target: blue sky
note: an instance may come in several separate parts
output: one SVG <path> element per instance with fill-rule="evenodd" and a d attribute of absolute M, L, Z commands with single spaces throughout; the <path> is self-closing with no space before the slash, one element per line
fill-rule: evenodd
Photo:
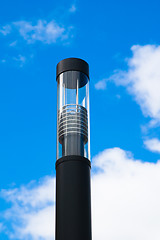
<path fill-rule="evenodd" d="M 157 209 L 160 193 L 152 190 L 160 188 L 159 184 L 160 134 L 160 98 L 159 94 L 160 84 L 160 60 L 159 1 L 86 1 L 22 1 L 5 1 L 1 2 L 0 13 L 0 153 L 1 164 L 0 173 L 0 239 L 54 239 L 53 228 L 44 227 L 44 231 L 32 231 L 41 215 L 45 216 L 47 221 L 52 218 L 49 214 L 51 208 L 54 216 L 54 193 L 56 146 L 56 64 L 61 60 L 68 57 L 77 57 L 86 60 L 90 67 L 90 99 L 91 133 L 91 153 L 93 166 L 92 170 L 93 192 L 93 206 L 114 203 L 111 208 L 103 212 L 97 206 L 97 210 L 93 210 L 93 227 L 97 225 L 97 230 L 93 229 L 95 240 L 101 235 L 101 240 L 108 238 L 112 240 L 120 239 L 127 240 L 123 231 L 117 230 L 119 238 L 112 232 L 107 231 L 107 216 L 114 216 L 115 204 L 121 217 L 117 222 L 118 227 L 124 215 L 124 227 L 127 217 L 127 212 L 122 212 L 124 199 L 128 199 L 128 208 L 133 205 L 138 212 L 144 206 L 135 200 L 127 198 L 129 189 L 139 198 L 144 200 L 148 199 L 147 208 L 151 210 L 151 206 L 155 204 L 155 211 L 148 212 L 148 218 L 152 215 L 154 226 L 150 223 L 145 223 L 144 212 L 140 213 L 143 217 L 138 224 L 143 225 L 141 230 L 134 224 L 139 220 L 134 216 L 128 227 L 128 240 L 135 231 L 134 239 L 151 239 L 158 240 L 160 236 L 157 223 L 160 218 L 155 217 L 160 213 Z M 97 186 L 104 185 L 106 189 L 105 202 L 101 202 L 102 196 Z M 95 219 L 106 219 L 106 226 L 99 226 Z M 150 231 L 146 237 L 143 230 L 149 225 Z M 122 200 L 119 204 L 115 200 L 113 192 Z M 130 189 L 125 184 L 126 180 L 130 182 Z M 152 191 L 153 198 L 149 198 L 149 190 Z M 128 180 L 127 171 L 133 178 Z M 128 190 L 119 193 L 119 188 Z M 108 200 L 109 192 L 113 197 Z M 121 183 L 119 183 L 119 172 L 121 177 Z M 148 176 L 154 180 L 148 181 Z M 102 171 L 97 171 L 98 166 Z M 144 186 L 148 186 L 147 192 Z M 26 207 L 27 211 L 21 211 Z M 99 180 L 103 178 L 103 183 Z M 112 183 L 117 181 L 117 185 Z M 113 227 L 109 225 L 109 230 Z"/>

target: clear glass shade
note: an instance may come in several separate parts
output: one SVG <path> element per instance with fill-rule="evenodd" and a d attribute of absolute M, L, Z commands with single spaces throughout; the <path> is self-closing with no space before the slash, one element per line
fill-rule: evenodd
<path fill-rule="evenodd" d="M 89 79 L 84 73 L 76 71 L 67 71 L 62 73 L 58 76 L 57 83 L 57 159 L 58 159 L 64 156 L 77 155 L 85 157 L 90 159 L 90 127 L 89 104 Z"/>

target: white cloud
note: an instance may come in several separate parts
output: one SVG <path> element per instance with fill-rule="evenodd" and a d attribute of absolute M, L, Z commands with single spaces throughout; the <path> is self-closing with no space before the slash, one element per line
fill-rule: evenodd
<path fill-rule="evenodd" d="M 159 219 L 160 213 L 159 203 L 160 199 L 160 162 L 154 164 L 154 163 L 141 162 L 140 160 L 135 161 L 130 153 L 124 151 L 118 148 L 114 148 L 105 150 L 93 159 L 94 166 L 99 167 L 99 172 L 92 177 L 92 198 L 93 206 L 92 210 L 93 222 L 93 239 L 97 240 L 99 239 L 104 240 L 108 239 L 113 240 L 129 240 L 127 239 L 139 240 L 143 239 L 148 240 L 152 239 L 156 240 L 160 239 L 160 231 L 159 229 L 160 223 Z"/>
<path fill-rule="evenodd" d="M 6 25 L 1 28 L 3 29 L 0 29 L 0 33 L 1 33 L 5 36 L 9 34 L 11 31 L 11 26 L 10 25 Z"/>
<path fill-rule="evenodd" d="M 101 80 L 95 84 L 95 88 L 98 90 L 105 90 L 107 85 L 107 79 L 102 79 L 104 80 Z"/>
<path fill-rule="evenodd" d="M 21 36 L 29 43 L 34 43 L 37 41 L 39 41 L 48 44 L 55 43 L 57 40 L 62 38 L 65 32 L 65 30 L 64 28 L 59 26 L 55 21 L 52 21 L 48 22 L 44 20 L 37 20 L 39 21 L 35 24 L 31 23 L 33 22 L 21 21 L 16 22 L 12 23 L 15 25 L 18 30 Z"/>
<path fill-rule="evenodd" d="M 41 240 L 53 240 L 54 230 L 54 224 L 55 226 L 54 218 L 55 192 L 54 194 L 55 186 L 55 179 L 51 177 L 46 177 L 37 184 L 37 183 L 32 182 L 26 186 L 23 186 L 18 189 L 6 190 L 2 190 L 1 195 L 7 201 L 12 203 L 12 207 L 4 212 L 4 219 L 11 223 L 12 228 L 7 230 L 6 234 L 8 234 L 10 238 L 28 240 L 26 239 Z"/>
<path fill-rule="evenodd" d="M 160 153 L 160 140 L 156 138 L 151 138 L 153 139 L 148 139 L 144 141 L 144 144 L 147 149 L 153 152 L 155 152 Z"/>
<path fill-rule="evenodd" d="M 117 74 L 113 75 L 113 78 L 118 85 L 122 85 L 126 86 L 129 92 L 134 95 L 135 99 L 140 106 L 144 114 L 145 115 L 150 117 L 156 119 L 160 120 L 160 96 L 159 92 L 160 84 L 160 70 L 159 66 L 160 58 L 160 46 L 150 45 L 144 46 L 133 46 L 131 49 L 133 53 L 133 57 L 128 60 L 128 65 L 129 67 L 128 72 L 120 72 Z"/>
<path fill-rule="evenodd" d="M 160 240 L 160 210 L 159 206 L 160 198 L 160 162 L 154 163 L 143 162 L 139 160 L 135 160 L 130 152 L 126 152 L 119 148 L 105 149 L 93 159 L 92 168 L 96 170 L 92 177 L 92 218 L 93 222 L 92 227 L 94 240 L 104 240 L 108 239 L 113 240 L 136 240 L 152 240 Z M 55 184 L 55 178 L 47 177 L 41 181 L 38 185 L 35 183 L 31 183 L 27 186 L 11 190 L 3 190 L 2 194 L 4 198 L 12 204 L 11 209 L 6 209 L 4 216 L 12 225 L 12 232 L 10 228 L 9 237 L 15 239 L 28 239 L 39 240 L 49 240 L 54 239 L 54 230 Z"/>
<path fill-rule="evenodd" d="M 70 33 L 73 28 L 72 26 L 65 27 L 60 25 L 54 20 L 48 22 L 45 20 L 39 19 L 36 23 L 28 21 L 21 21 L 13 22 L 7 25 L 3 26 L 0 30 L 0 32 L 4 35 L 8 35 L 12 29 L 14 33 L 18 32 L 18 33 L 28 44 L 32 44 L 38 41 L 43 43 L 46 44 L 50 44 L 55 43 L 58 41 L 63 41 L 67 39 L 71 36 L 72 36 Z M 17 44 L 17 40 L 15 40 L 8 46 L 14 46 Z M 72 11 L 75 10 L 73 6 Z"/>
<path fill-rule="evenodd" d="M 126 87 L 129 93 L 134 96 L 135 100 L 139 104 L 144 115 L 153 119 L 155 123 L 160 122 L 160 96 L 159 92 L 160 86 L 160 69 L 159 65 L 160 61 L 160 46 L 152 45 L 148 45 L 142 46 L 136 45 L 131 48 L 133 55 L 132 57 L 127 59 L 128 69 L 127 71 L 116 71 L 109 79 L 114 81 L 117 85 L 121 85 Z M 105 84 L 103 81 L 103 87 Z"/>

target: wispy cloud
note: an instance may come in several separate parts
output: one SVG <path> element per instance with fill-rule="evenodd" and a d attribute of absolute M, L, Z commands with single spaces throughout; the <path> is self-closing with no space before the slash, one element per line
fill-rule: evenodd
<path fill-rule="evenodd" d="M 11 33 L 11 26 L 9 25 L 4 25 L 6 26 L 2 26 L 1 30 L 0 28 L 0 33 L 1 33 L 5 36 Z"/>
<path fill-rule="evenodd" d="M 95 88 L 98 90 L 105 90 L 107 86 L 107 80 L 109 79 L 103 79 L 99 81 L 95 84 Z"/>
<path fill-rule="evenodd" d="M 13 57 L 13 60 L 17 62 L 18 64 L 18 66 L 23 67 L 26 61 L 26 57 L 21 55 L 20 53 L 17 57 Z"/>
<path fill-rule="evenodd" d="M 4 230 L 3 223 L 0 222 L 0 232 L 2 232 Z"/>
<path fill-rule="evenodd" d="M 62 41 L 62 42 L 69 38 L 71 36 L 70 33 L 72 29 L 71 25 L 67 27 L 62 26 L 55 21 L 56 20 L 48 21 L 40 19 L 36 22 L 26 21 L 21 21 L 13 22 L 10 24 L 3 26 L 1 30 L 0 31 L 5 36 L 11 33 L 11 29 L 13 34 L 14 33 L 18 33 L 18 35 L 22 38 L 29 44 L 33 44 L 37 42 L 41 42 L 45 44 L 52 44 L 57 42 L 58 41 Z M 17 40 L 14 40 L 10 45 L 10 46 L 14 46 L 17 44 Z"/>
<path fill-rule="evenodd" d="M 147 149 L 153 152 L 155 152 L 160 153 L 160 140 L 156 138 L 151 138 L 153 139 L 148 139 L 144 141 L 144 144 Z"/>
<path fill-rule="evenodd" d="M 62 20 L 60 24 L 54 19 L 49 21 L 42 19 L 38 19 L 34 21 L 25 20 L 15 21 L 0 27 L 0 35 L 4 36 L 2 40 L 6 48 L 7 43 L 10 48 L 10 55 L 3 55 L 0 61 L 1 64 L 5 62 L 15 66 L 22 67 L 31 59 L 35 50 L 33 47 L 36 43 L 40 43 L 45 45 L 60 44 L 64 46 L 70 44 L 74 36 L 73 31 L 74 27 L 67 24 L 67 22 L 63 23 Z M 7 53 L 5 51 L 3 54 Z M 3 40 L 7 40 L 4 42 Z"/>
<path fill-rule="evenodd" d="M 17 40 L 12 42 L 8 45 L 11 47 L 15 47 L 17 44 Z"/>
<path fill-rule="evenodd" d="M 2 63 L 6 63 L 6 59 L 2 59 L 1 61 Z"/>
<path fill-rule="evenodd" d="M 72 4 L 72 5 L 69 10 L 69 12 L 73 13 L 76 12 L 77 9 L 75 4 Z"/>
<path fill-rule="evenodd" d="M 30 63 L 31 58 L 32 60 L 34 56 L 34 54 L 32 54 L 26 53 L 26 55 L 22 54 L 15 54 L 15 56 L 11 57 L 13 56 L 6 56 L 4 59 L 0 60 L 0 63 L 4 64 L 7 63 L 12 64 L 12 65 L 17 67 L 20 68 L 24 67 L 29 61 Z"/>
<path fill-rule="evenodd" d="M 121 239 L 126 240 L 131 239 L 142 240 L 140 239 L 151 240 L 149 239 L 159 240 L 160 236 L 159 227 L 159 222 L 160 210 L 159 206 L 160 198 L 160 162 L 154 163 L 143 162 L 139 160 L 135 160 L 130 152 L 127 152 L 119 148 L 112 148 L 103 151 L 93 158 L 92 164 L 92 168 L 96 169 L 96 173 L 92 177 L 92 220 L 93 238 L 96 240 L 104 240 L 108 239 L 113 240 Z M 4 212 L 3 219 L 5 218 L 5 223 L 9 222 L 12 227 L 7 229 L 8 225 L 6 225 L 6 233 L 10 238 L 17 239 L 49 240 L 54 239 L 54 228 L 55 222 L 54 218 L 55 210 L 55 177 L 46 177 L 38 183 L 32 181 L 29 185 L 10 190 L 3 190 L 0 195 L 13 206 Z"/>
<path fill-rule="evenodd" d="M 58 39 L 62 39 L 63 36 L 65 32 L 65 30 L 64 28 L 59 26 L 55 21 L 52 21 L 48 22 L 44 20 L 37 20 L 39 21 L 35 24 L 31 23 L 33 22 L 21 21 L 12 23 L 16 26 L 20 34 L 27 42 L 28 43 L 34 43 L 37 41 L 44 42 L 42 43 L 48 44 L 55 43 Z"/>

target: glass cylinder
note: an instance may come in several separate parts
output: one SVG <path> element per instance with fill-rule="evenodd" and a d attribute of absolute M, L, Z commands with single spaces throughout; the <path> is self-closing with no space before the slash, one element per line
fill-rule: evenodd
<path fill-rule="evenodd" d="M 88 76 L 84 73 L 80 71 L 67 71 L 60 73 L 57 79 L 57 159 L 58 159 L 64 156 L 77 155 L 85 157 L 90 160 L 90 126 L 89 103 L 89 80 Z"/>

